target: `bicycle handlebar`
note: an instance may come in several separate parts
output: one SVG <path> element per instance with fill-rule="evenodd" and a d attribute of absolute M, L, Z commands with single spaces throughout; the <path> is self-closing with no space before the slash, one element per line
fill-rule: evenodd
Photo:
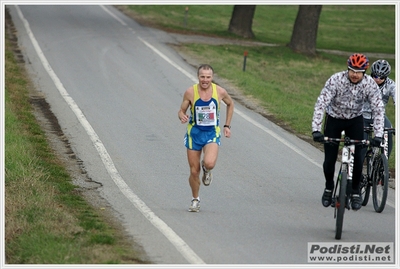
<path fill-rule="evenodd" d="M 349 144 L 358 144 L 369 145 L 370 143 L 370 141 L 365 139 L 361 140 L 356 140 L 348 138 L 350 137 L 340 138 L 336 138 L 324 137 L 324 143 L 331 142 L 343 142 L 348 145 Z"/>
<path fill-rule="evenodd" d="M 368 132 L 372 132 L 374 130 L 372 126 L 365 126 L 364 129 L 364 131 Z M 384 131 L 395 131 L 395 128 L 391 127 L 391 128 L 384 127 Z"/>

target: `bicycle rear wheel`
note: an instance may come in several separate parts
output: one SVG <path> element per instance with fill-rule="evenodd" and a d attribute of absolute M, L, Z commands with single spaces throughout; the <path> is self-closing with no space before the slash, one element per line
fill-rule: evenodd
<path fill-rule="evenodd" d="M 384 154 L 380 154 L 380 156 L 377 156 L 375 160 L 373 165 L 372 180 L 373 184 L 372 188 L 373 200 L 374 208 L 376 212 L 381 213 L 384 209 L 386 202 L 388 191 L 388 162 L 386 157 Z"/>
<path fill-rule="evenodd" d="M 368 155 L 367 154 L 364 158 L 363 164 L 362 175 L 360 185 L 360 190 L 362 201 L 362 205 L 365 206 L 368 204 L 370 193 L 371 188 L 371 184 L 367 181 L 369 181 L 368 176 L 370 172 L 371 167 L 369 166 L 370 158 L 372 158 Z"/>
<path fill-rule="evenodd" d="M 344 215 L 346 203 L 346 199 L 349 199 L 346 197 L 347 179 L 347 170 L 346 168 L 341 170 L 341 176 L 336 180 L 339 180 L 339 195 L 335 197 L 336 222 L 335 237 L 335 239 L 341 239 L 343 225 Z"/>

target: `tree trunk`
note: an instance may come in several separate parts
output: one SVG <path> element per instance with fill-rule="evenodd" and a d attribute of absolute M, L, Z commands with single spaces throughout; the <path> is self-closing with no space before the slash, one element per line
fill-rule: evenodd
<path fill-rule="evenodd" d="M 294 26 L 292 35 L 291 40 L 288 46 L 295 52 L 297 52 L 308 55 L 312 56 L 316 56 L 316 45 L 318 26 L 320 14 L 322 9 L 322 5 L 300 5 L 299 9 Z"/>
<path fill-rule="evenodd" d="M 256 6 L 254 5 L 235 5 L 233 11 L 228 30 L 228 32 L 238 35 L 245 38 L 249 38 L 251 39 L 255 37 L 254 33 L 252 31 L 252 24 Z"/>

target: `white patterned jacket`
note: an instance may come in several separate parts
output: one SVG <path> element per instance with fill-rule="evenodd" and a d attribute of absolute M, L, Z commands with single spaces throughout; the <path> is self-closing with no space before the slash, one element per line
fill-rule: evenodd
<path fill-rule="evenodd" d="M 315 104 L 312 122 L 312 131 L 321 131 L 323 119 L 325 112 L 332 117 L 338 119 L 351 119 L 363 115 L 363 106 L 365 102 L 369 102 L 371 105 L 372 114 L 374 115 L 374 128 L 375 136 L 382 137 L 384 125 L 384 105 L 380 91 L 378 86 L 371 76 L 365 74 L 360 82 L 356 84 L 352 83 L 348 77 L 348 70 L 333 74 L 326 82 Z"/>
<path fill-rule="evenodd" d="M 392 97 L 394 105 L 395 103 L 396 98 L 395 96 L 396 86 L 395 82 L 391 79 L 390 78 L 386 78 L 384 82 L 380 85 L 379 86 L 380 91 L 382 96 L 382 100 L 385 106 L 388 104 L 390 96 Z M 371 106 L 369 102 L 365 102 L 363 108 L 363 114 L 364 118 L 368 119 L 372 119 L 372 111 Z"/>

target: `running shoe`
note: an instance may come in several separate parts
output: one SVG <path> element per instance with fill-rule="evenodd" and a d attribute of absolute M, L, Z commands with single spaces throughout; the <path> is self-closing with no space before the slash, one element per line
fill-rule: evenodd
<path fill-rule="evenodd" d="M 212 174 L 210 170 L 207 171 L 204 166 L 204 161 L 202 161 L 202 168 L 203 172 L 202 181 L 205 186 L 209 186 L 211 184 L 212 180 Z"/>
<path fill-rule="evenodd" d="M 199 212 L 200 206 L 200 200 L 198 199 L 192 199 L 191 204 L 191 206 L 189 208 L 189 212 Z"/>

